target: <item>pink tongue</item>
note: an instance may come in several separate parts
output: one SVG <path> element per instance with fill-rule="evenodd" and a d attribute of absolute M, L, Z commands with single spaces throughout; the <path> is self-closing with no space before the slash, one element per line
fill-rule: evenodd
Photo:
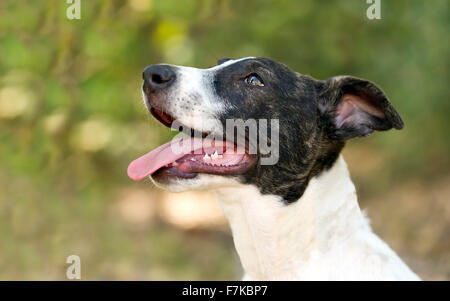
<path fill-rule="evenodd" d="M 182 138 L 174 140 L 162 145 L 154 150 L 131 162 L 127 171 L 130 178 L 136 181 L 138 181 L 150 175 L 164 166 L 167 165 L 192 152 L 201 153 L 202 148 L 214 150 L 212 149 L 222 150 L 222 141 L 215 141 L 212 148 L 208 147 L 202 145 L 206 140 L 198 138 Z M 183 139 L 184 141 L 180 143 Z"/>

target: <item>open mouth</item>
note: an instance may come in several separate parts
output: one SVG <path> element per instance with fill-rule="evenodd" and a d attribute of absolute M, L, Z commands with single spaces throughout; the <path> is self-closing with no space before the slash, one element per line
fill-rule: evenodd
<path fill-rule="evenodd" d="M 192 178 L 201 173 L 219 175 L 237 175 L 245 173 L 255 163 L 256 159 L 255 155 L 250 155 L 245 147 L 236 145 L 234 142 L 212 138 L 207 133 L 201 132 L 191 129 L 191 137 L 186 137 L 174 140 L 162 145 L 154 150 L 131 162 L 128 168 L 128 174 L 131 179 L 138 181 L 148 176 L 156 174 L 168 174 L 182 178 Z M 175 120 L 172 116 L 160 110 L 153 107 L 149 110 L 153 116 L 165 126 L 170 127 Z"/>

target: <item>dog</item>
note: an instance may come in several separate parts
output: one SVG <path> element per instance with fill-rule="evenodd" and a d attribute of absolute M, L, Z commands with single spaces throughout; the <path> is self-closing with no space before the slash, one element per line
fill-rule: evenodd
<path fill-rule="evenodd" d="M 189 131 L 191 146 L 184 154 L 176 153 L 168 143 L 132 162 L 128 168 L 128 176 L 136 181 L 148 177 L 159 187 L 173 192 L 208 189 L 214 192 L 231 228 L 235 246 L 244 270 L 243 280 L 420 280 L 386 243 L 373 233 L 366 217 L 359 207 L 354 187 L 341 152 L 348 138 L 369 136 L 375 130 L 402 129 L 403 121 L 382 90 L 370 81 L 350 76 L 335 76 L 322 81 L 293 71 L 283 64 L 267 58 L 248 57 L 239 59 L 221 59 L 216 66 L 204 69 L 164 64 L 147 66 L 143 73 L 143 99 L 147 108 L 155 118 L 166 126 Z M 267 155 L 246 127 L 243 136 L 245 145 L 237 143 L 235 136 L 223 130 L 228 120 L 256 120 L 278 120 L 278 127 L 265 137 L 272 144 L 278 144 L 278 155 L 274 164 L 260 164 Z M 217 136 L 216 142 L 222 142 L 222 146 L 193 147 L 191 143 L 208 141 Z M 249 153 L 249 145 L 256 146 L 256 152 Z"/>

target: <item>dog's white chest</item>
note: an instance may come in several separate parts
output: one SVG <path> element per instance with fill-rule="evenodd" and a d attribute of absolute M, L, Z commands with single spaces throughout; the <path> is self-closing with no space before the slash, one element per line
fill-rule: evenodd
<path fill-rule="evenodd" d="M 236 248 L 246 273 L 245 279 L 266 280 L 417 280 L 418 278 L 400 259 L 391 249 L 372 232 L 358 205 L 354 186 L 350 179 L 345 162 L 341 157 L 330 170 L 311 180 L 303 196 L 293 204 L 284 206 L 279 197 L 260 194 L 256 187 L 250 185 L 246 186 L 222 188 L 216 191 L 217 198 L 230 223 Z"/>

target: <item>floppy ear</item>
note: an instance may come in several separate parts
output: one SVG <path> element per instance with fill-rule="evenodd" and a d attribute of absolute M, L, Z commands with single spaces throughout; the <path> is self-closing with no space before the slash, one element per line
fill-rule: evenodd
<path fill-rule="evenodd" d="M 392 128 L 400 129 L 403 128 L 403 122 L 381 89 L 374 84 L 366 80 L 348 76 L 337 76 L 326 80 L 319 100 L 321 115 L 326 124 L 329 137 L 335 139 L 344 140 L 355 137 L 362 137 L 370 135 L 375 130 L 388 130 Z"/>

